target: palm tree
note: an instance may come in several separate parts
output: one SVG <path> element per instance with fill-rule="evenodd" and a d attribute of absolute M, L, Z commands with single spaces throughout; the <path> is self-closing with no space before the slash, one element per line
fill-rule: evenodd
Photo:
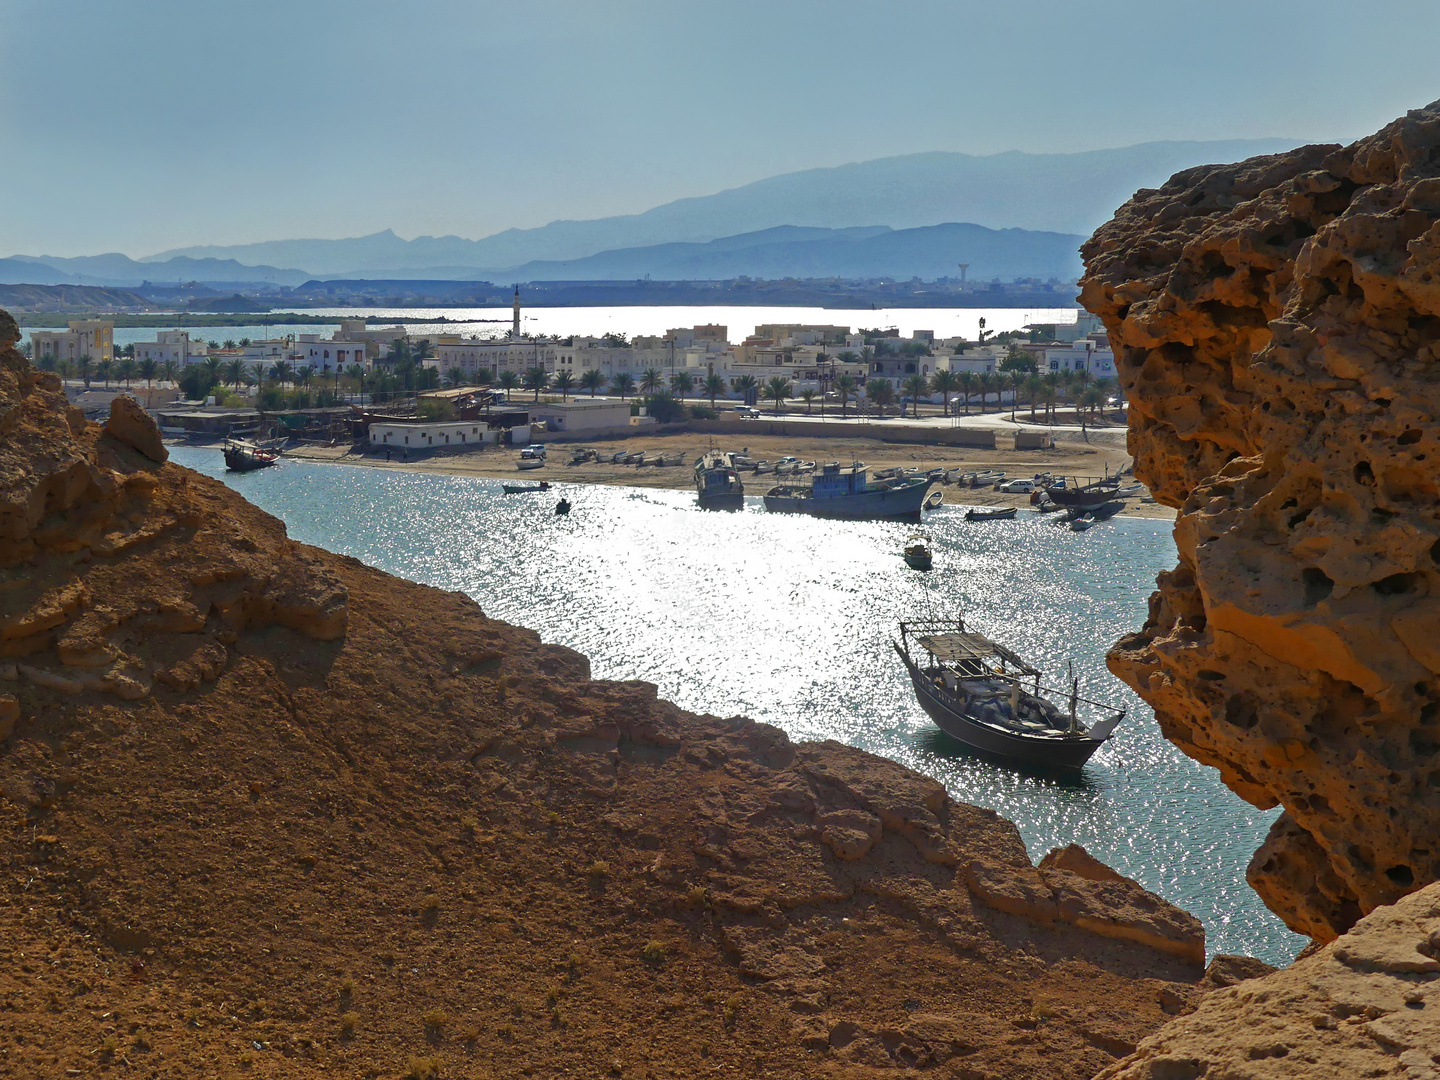
<path fill-rule="evenodd" d="M 1115 385 L 1114 381 L 1108 378 L 1099 378 L 1094 381 L 1093 388 L 1100 396 L 1099 416 L 1104 419 L 1104 408 L 1113 394 Z"/>
<path fill-rule="evenodd" d="M 500 371 L 496 379 L 496 384 L 503 390 L 508 391 L 517 387 L 520 381 L 519 376 L 512 370 L 507 369 Z"/>
<path fill-rule="evenodd" d="M 753 375 L 747 374 L 736 378 L 733 382 L 734 387 L 741 395 L 743 400 L 748 404 L 752 404 L 752 397 L 758 398 L 759 384 L 757 378 Z"/>
<path fill-rule="evenodd" d="M 218 356 L 208 356 L 203 364 L 208 383 L 213 386 L 220 381 L 222 366 L 224 362 Z"/>
<path fill-rule="evenodd" d="M 589 389 L 592 399 L 605 382 L 605 375 L 598 369 L 591 369 L 582 373 L 579 384 L 583 389 Z"/>
<path fill-rule="evenodd" d="M 615 375 L 611 383 L 611 390 L 620 396 L 623 402 L 628 394 L 635 392 L 636 387 L 635 380 L 629 373 L 623 371 Z"/>
<path fill-rule="evenodd" d="M 268 372 L 268 379 L 272 382 L 282 385 L 293 380 L 295 376 L 294 370 L 288 362 L 281 360 L 271 365 Z"/>
<path fill-rule="evenodd" d="M 226 350 L 232 350 L 236 348 L 236 342 L 232 339 L 225 339 L 223 343 L 223 348 Z"/>
<path fill-rule="evenodd" d="M 653 394 L 659 390 L 664 384 L 664 375 L 659 369 L 652 367 L 645 370 L 640 381 L 640 388 L 644 393 Z"/>
<path fill-rule="evenodd" d="M 145 379 L 147 383 L 147 388 L 151 386 L 159 370 L 159 365 L 154 359 L 148 358 L 139 363 L 138 368 L 138 372 L 140 377 Z"/>
<path fill-rule="evenodd" d="M 782 376 L 777 375 L 768 379 L 761 393 L 762 398 L 775 401 L 775 412 L 778 417 L 782 402 L 790 396 L 793 388 L 791 382 Z"/>
<path fill-rule="evenodd" d="M 127 390 L 132 379 L 136 378 L 138 373 L 136 362 L 132 359 L 127 358 L 123 360 L 117 365 L 116 374 L 124 383 Z"/>
<path fill-rule="evenodd" d="M 997 388 L 998 376 L 993 372 L 986 371 L 978 376 L 978 381 L 981 400 L 981 413 L 985 413 L 988 403 L 988 394 Z"/>
<path fill-rule="evenodd" d="M 723 377 L 712 373 L 706 377 L 703 383 L 703 392 L 709 398 L 712 410 L 715 406 L 716 398 L 726 391 L 726 384 Z"/>
<path fill-rule="evenodd" d="M 938 370 L 930 380 L 930 391 L 941 393 L 943 415 L 949 416 L 949 396 L 957 390 L 959 383 L 956 373 L 948 370 Z"/>
<path fill-rule="evenodd" d="M 888 379 L 877 378 L 869 381 L 866 385 L 866 397 L 875 407 L 879 416 L 883 416 L 885 406 L 893 402 L 895 398 L 893 387 Z"/>
<path fill-rule="evenodd" d="M 93 368 L 93 361 L 88 353 L 81 356 L 78 361 L 77 366 L 78 372 L 86 388 L 89 388 L 91 375 Z"/>
<path fill-rule="evenodd" d="M 816 391 L 808 387 L 800 391 L 799 397 L 806 403 L 807 416 L 811 413 L 811 409 L 812 403 L 816 395 Z"/>
<path fill-rule="evenodd" d="M 963 397 L 963 413 L 967 416 L 970 398 L 976 383 L 975 373 L 967 370 L 958 374 L 957 379 L 958 388 Z"/>
<path fill-rule="evenodd" d="M 918 409 L 919 399 L 927 394 L 929 390 L 929 381 L 923 375 L 915 374 L 904 379 L 903 387 L 904 393 L 912 399 L 912 416 L 918 417 Z M 902 398 L 901 416 L 904 416 L 904 402 Z"/>
<path fill-rule="evenodd" d="M 522 389 L 534 390 L 534 401 L 538 403 L 539 393 L 549 386 L 549 376 L 543 368 L 536 366 L 526 369 L 521 378 Z"/>
<path fill-rule="evenodd" d="M 683 402 L 686 395 L 693 394 L 695 387 L 694 376 L 687 371 L 680 371 L 670 376 L 670 386 L 673 393 Z"/>
<path fill-rule="evenodd" d="M 1043 387 L 1042 392 L 1042 399 L 1046 406 L 1046 418 L 1048 423 L 1054 423 L 1055 404 L 1057 400 L 1059 387 L 1059 377 L 1057 372 L 1050 372 L 1042 376 Z"/>
<path fill-rule="evenodd" d="M 247 366 L 243 359 L 236 357 L 223 363 L 223 376 L 224 382 L 232 386 L 238 391 L 246 373 Z"/>
<path fill-rule="evenodd" d="M 457 367 L 452 367 L 445 372 L 445 381 L 448 386 L 453 387 L 459 387 L 464 381 L 464 373 Z"/>
<path fill-rule="evenodd" d="M 420 339 L 411 347 L 410 360 L 417 366 L 421 366 L 424 360 L 434 358 L 434 347 L 428 339 Z"/>
<path fill-rule="evenodd" d="M 309 384 L 314 374 L 314 370 L 313 366 L 307 364 L 296 368 L 292 376 L 294 383 L 297 387 L 308 387 Z"/>
<path fill-rule="evenodd" d="M 161 376 L 163 380 L 173 385 L 177 384 L 180 371 L 180 364 L 174 359 L 166 359 L 161 366 Z"/>
<path fill-rule="evenodd" d="M 1031 420 L 1035 420 L 1035 411 L 1037 399 L 1043 389 L 1044 383 L 1039 374 L 1032 372 L 1025 377 L 1023 385 L 1029 403 Z"/>
<path fill-rule="evenodd" d="M 568 370 L 562 369 L 555 373 L 552 383 L 553 388 L 562 391 L 562 402 L 566 400 L 567 396 L 575 387 L 575 378 L 572 372 Z"/>
<path fill-rule="evenodd" d="M 847 405 L 850 398 L 859 392 L 859 384 L 855 376 L 848 374 L 842 374 L 835 379 L 835 388 L 840 396 L 842 404 L 842 420 L 847 414 Z M 841 359 L 846 355 L 842 352 Z"/>
<path fill-rule="evenodd" d="M 113 370 L 113 362 L 109 360 L 102 360 L 96 365 L 95 372 L 95 376 L 101 379 L 106 389 L 109 388 L 108 383 Z"/>

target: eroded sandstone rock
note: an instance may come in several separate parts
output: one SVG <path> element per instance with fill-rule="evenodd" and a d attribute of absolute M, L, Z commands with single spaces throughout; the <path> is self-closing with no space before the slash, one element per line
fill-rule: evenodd
<path fill-rule="evenodd" d="M 1179 173 L 1160 189 L 1141 191 L 1086 243 L 1082 301 L 1106 321 L 1131 410 L 1130 444 L 1139 478 L 1180 513 L 1175 530 L 1180 565 L 1160 577 L 1145 627 L 1113 648 L 1109 667 L 1154 706 L 1165 735 L 1257 807 L 1285 809 L 1248 871 L 1251 883 L 1292 929 L 1325 941 L 1343 932 L 1362 915 L 1440 876 L 1440 422 L 1440 104 L 1416 111 L 1352 147 L 1325 146 Z"/>
<path fill-rule="evenodd" d="M 1204 996 L 1193 1013 L 1175 1020 L 1139 1045 L 1135 1054 L 1102 1072 L 1097 1080 L 1196 1080 L 1203 1077 L 1232 1077 L 1238 1080 L 1292 1080 L 1303 1077 L 1393 1077 L 1405 1080 L 1429 1080 L 1440 1075 L 1440 927 L 1440 885 L 1432 885 L 1361 919 L 1347 934 L 1289 968 Z"/>
<path fill-rule="evenodd" d="M 168 459 L 168 451 L 163 444 L 160 431 L 155 421 L 137 401 L 127 395 L 117 395 L 111 402 L 110 412 L 105 428 L 107 433 L 122 443 L 136 450 L 152 462 L 163 463 Z"/>

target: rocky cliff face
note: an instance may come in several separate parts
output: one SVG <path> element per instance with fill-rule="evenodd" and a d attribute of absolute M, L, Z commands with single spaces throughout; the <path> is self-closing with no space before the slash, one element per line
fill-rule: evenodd
<path fill-rule="evenodd" d="M 1032 866 L 1014 827 L 897 765 L 833 743 L 792 745 L 780 731 L 745 720 L 691 716 L 656 698 L 653 686 L 591 681 L 585 658 L 485 616 L 468 598 L 415 585 L 288 540 L 283 526 L 219 483 L 171 465 L 145 416 L 120 405 L 104 429 L 67 408 L 55 378 L 35 373 L 10 347 L 15 327 L 0 312 L 0 930 L 8 962 L 0 968 L 0 1073 L 272 1076 L 615 1075 L 881 1076 L 938 1066 L 955 1077 L 1087 1077 L 1132 1050 L 1143 1037 L 1229 977 L 1200 978 L 1204 934 L 1195 919 L 1072 849 Z"/>
<path fill-rule="evenodd" d="M 1301 1078 L 1393 1077 L 1397 1080 L 1431 1080 L 1440 1075 L 1440 885 L 1433 885 L 1366 916 L 1343 937 L 1287 969 L 1205 997 L 1194 1012 L 1177 1019 L 1143 1042 L 1135 1055 L 1101 1073 L 1095 1080 L 1197 1080 L 1214 1076 L 1250 1080 L 1297 1080 Z"/>
<path fill-rule="evenodd" d="M 1131 410 L 1130 445 L 1139 475 L 1163 501 L 1177 508 L 1178 567 L 1160 577 L 1145 628 L 1116 645 L 1109 666 L 1153 705 L 1166 735 L 1256 807 L 1285 807 L 1248 874 L 1269 906 L 1298 932 L 1329 941 L 1370 911 L 1440 877 L 1440 395 L 1440 105 L 1432 105 L 1349 147 L 1324 146 L 1177 174 L 1162 189 L 1142 191 L 1086 244 L 1082 301 L 1108 325 Z"/>

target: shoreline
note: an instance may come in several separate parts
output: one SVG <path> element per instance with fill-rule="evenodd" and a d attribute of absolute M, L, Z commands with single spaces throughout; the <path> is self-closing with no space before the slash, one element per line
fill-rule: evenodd
<path fill-rule="evenodd" d="M 623 449 L 685 454 L 683 465 L 662 467 L 618 465 L 600 461 L 568 466 L 572 448 L 585 445 L 577 441 L 554 445 L 549 463 L 541 470 L 518 470 L 518 447 L 495 447 L 452 454 L 435 454 L 413 460 L 391 460 L 341 447 L 306 446 L 284 452 L 285 457 L 309 463 L 383 469 L 421 474 L 531 483 L 544 479 L 553 484 L 574 484 L 693 491 L 693 461 L 713 445 L 735 450 L 748 449 L 751 456 L 773 460 L 788 454 L 815 462 L 862 460 L 873 470 L 892 467 L 1000 469 L 1011 478 L 1028 477 L 1040 472 L 1099 477 L 1108 470 L 1112 475 L 1130 463 L 1122 448 L 1058 440 L 1053 449 L 1024 451 L 996 450 L 917 444 L 890 444 L 873 440 L 754 435 L 717 438 L 695 433 L 636 435 L 594 441 L 609 454 Z M 1029 508 L 1029 495 L 1001 493 L 991 488 L 971 488 L 941 484 L 947 505 Z M 1157 503 L 1141 503 L 1138 498 L 1128 499 L 1120 516 L 1174 521 L 1176 511 Z M 773 474 L 743 473 L 748 495 L 761 495 L 778 481 Z M 175 445 L 219 448 L 216 444 L 179 443 Z"/>

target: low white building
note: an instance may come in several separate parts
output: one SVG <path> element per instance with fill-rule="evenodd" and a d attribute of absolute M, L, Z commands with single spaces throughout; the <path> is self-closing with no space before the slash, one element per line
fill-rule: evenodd
<path fill-rule="evenodd" d="M 155 341 L 134 343 L 134 357 L 137 362 L 152 360 L 162 365 L 172 361 L 182 368 L 188 363 L 203 362 L 208 355 L 208 348 L 205 342 L 200 340 L 191 340 L 189 331 L 172 330 L 157 332 Z"/>
<path fill-rule="evenodd" d="M 526 405 L 532 425 L 543 421 L 551 432 L 603 434 L 630 427 L 630 402 L 607 397 L 563 402 L 543 401 Z"/>
<path fill-rule="evenodd" d="M 469 421 L 401 422 L 382 423 L 372 422 L 369 428 L 369 442 L 372 447 L 400 450 L 492 445 L 498 442 L 499 431 L 488 427 L 482 420 Z"/>
<path fill-rule="evenodd" d="M 352 365 L 368 368 L 366 360 L 367 344 L 362 341 L 350 341 L 337 337 L 323 340 L 317 335 L 299 335 L 292 348 L 291 362 L 297 367 L 309 367 L 322 376 L 328 375 L 338 370 L 342 371 Z"/>

